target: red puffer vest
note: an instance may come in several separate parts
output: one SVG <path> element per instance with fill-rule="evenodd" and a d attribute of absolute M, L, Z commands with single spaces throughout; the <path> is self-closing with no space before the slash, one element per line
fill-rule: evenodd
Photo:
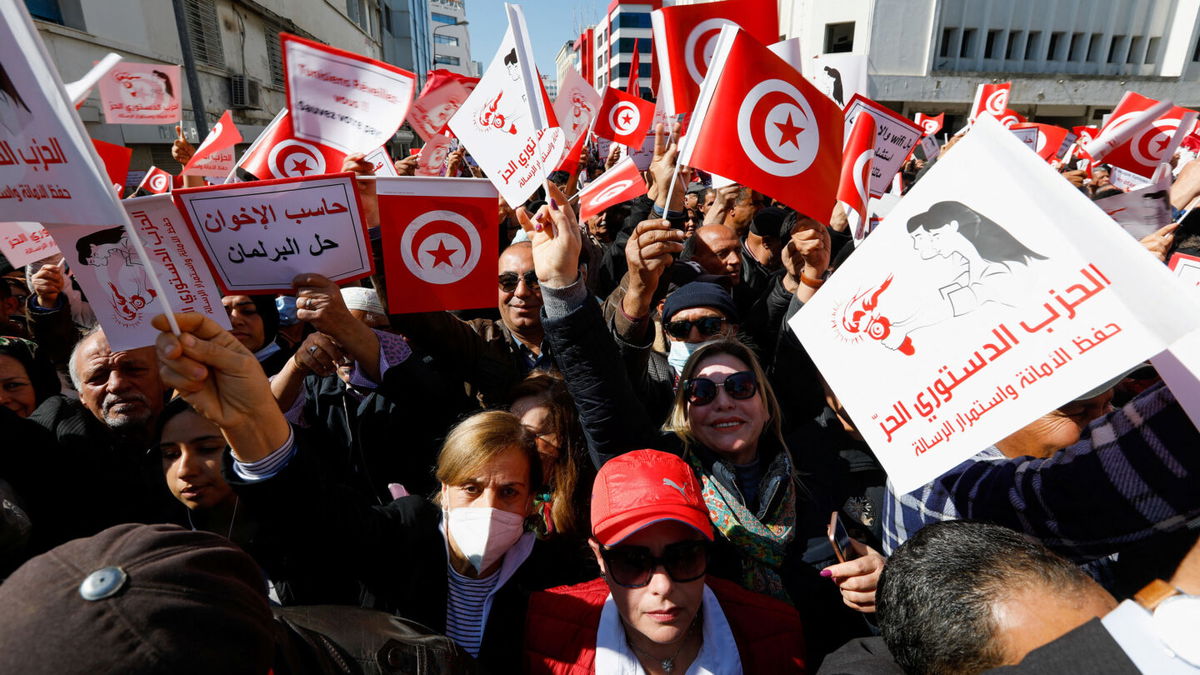
<path fill-rule="evenodd" d="M 597 634 L 602 608 L 609 594 L 608 584 L 601 578 L 583 584 L 560 587 L 532 594 L 527 614 L 524 666 L 526 673 L 562 675 L 587 675 L 593 673 Z M 746 590 L 734 583 L 709 576 L 706 582 L 719 602 L 733 633 L 745 673 L 806 673 L 801 621 L 796 609 L 776 599 Z"/>

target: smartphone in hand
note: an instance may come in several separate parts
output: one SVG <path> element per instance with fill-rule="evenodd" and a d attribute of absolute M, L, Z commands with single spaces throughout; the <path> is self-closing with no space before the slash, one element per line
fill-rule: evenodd
<path fill-rule="evenodd" d="M 827 535 L 839 563 L 844 563 L 862 556 L 851 544 L 852 540 L 840 518 L 838 511 L 831 512 L 830 522 L 827 527 Z"/>

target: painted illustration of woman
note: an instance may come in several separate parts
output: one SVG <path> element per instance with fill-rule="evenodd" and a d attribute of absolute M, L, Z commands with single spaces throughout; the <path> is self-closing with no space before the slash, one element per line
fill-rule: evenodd
<path fill-rule="evenodd" d="M 81 238 L 76 243 L 77 256 L 80 263 L 94 267 L 97 280 L 107 288 L 110 294 L 109 300 L 115 316 L 129 322 L 136 321 L 140 314 L 156 295 L 146 270 L 129 242 L 127 233 L 123 227 L 98 231 Z"/>

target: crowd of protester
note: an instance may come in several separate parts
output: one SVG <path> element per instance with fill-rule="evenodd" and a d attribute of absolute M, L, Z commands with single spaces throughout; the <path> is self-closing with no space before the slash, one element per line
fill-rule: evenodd
<path fill-rule="evenodd" d="M 498 203 L 497 306 L 488 310 L 390 314 L 384 273 L 342 287 L 317 274 L 298 274 L 288 296 L 224 296 L 232 331 L 196 314 L 179 314 L 180 336 L 159 316 L 157 345 L 115 353 L 58 256 L 7 272 L 0 287 L 0 580 L 0 672 L 125 672 L 974 673 L 1005 667 L 1025 672 L 1137 672 L 1146 662 L 1113 625 L 1140 589 L 1161 578 L 1186 593 L 1200 594 L 1198 431 L 1149 365 L 1046 414 L 920 489 L 900 495 L 787 323 L 853 251 L 844 213 L 802 215 L 744 186 L 706 187 L 705 176 L 675 169 L 676 149 L 660 127 L 646 179 L 650 192 L 579 223 L 572 206 L 581 173 L 595 177 L 618 158 L 587 154 L 579 174 L 556 174 L 520 209 Z M 1200 197 L 1200 160 L 1182 166 L 1168 196 L 1177 215 Z M 1114 194 L 1104 168 L 1061 175 L 1092 199 Z M 1175 241 L 1171 225 L 1142 240 L 1149 256 L 1200 249 L 1200 241 Z M 358 184 L 369 227 L 381 225 L 371 181 Z M 448 157 L 447 175 L 476 173 L 459 150 Z M 904 190 L 923 177 L 926 163 L 914 160 L 902 172 Z M 371 174 L 361 156 L 350 156 L 344 170 Z M 845 527 L 845 538 L 830 537 L 831 517 Z M 415 160 L 396 161 L 397 172 L 411 176 Z M 192 149 L 179 140 L 175 157 L 185 163 Z"/>

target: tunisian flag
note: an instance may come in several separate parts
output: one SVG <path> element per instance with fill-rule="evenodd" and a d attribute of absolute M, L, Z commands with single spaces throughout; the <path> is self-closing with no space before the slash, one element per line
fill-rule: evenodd
<path fill-rule="evenodd" d="M 843 157 L 837 199 L 845 208 L 851 231 L 856 242 L 860 241 L 866 236 L 867 214 L 870 180 L 874 155 L 874 145 L 876 134 L 876 125 L 874 117 L 869 114 L 859 114 L 856 118 Z"/>
<path fill-rule="evenodd" d="M 580 220 L 585 220 L 616 204 L 633 199 L 647 193 L 647 187 L 631 156 L 627 156 L 587 186 L 579 195 L 580 207 Z"/>
<path fill-rule="evenodd" d="M 232 119 L 231 112 L 227 109 L 220 119 L 213 127 L 182 171 L 180 175 L 225 176 L 234 168 L 234 147 L 244 140 Z"/>
<path fill-rule="evenodd" d="M 655 104 L 608 86 L 596 117 L 592 131 L 598 136 L 635 149 L 642 146 L 655 115 Z"/>
<path fill-rule="evenodd" d="M 915 123 L 920 127 L 925 136 L 931 136 L 941 131 L 944 125 L 944 113 L 934 116 L 926 115 L 917 111 L 914 119 Z"/>
<path fill-rule="evenodd" d="M 1096 141 L 1088 145 L 1089 152 L 1098 148 L 1099 139 L 1128 136 L 1128 140 L 1121 143 L 1096 159 L 1142 176 L 1152 176 L 1160 163 L 1169 162 L 1182 139 L 1192 130 L 1198 114 L 1191 110 L 1143 96 L 1133 92 L 1126 92 L 1102 129 Z M 1160 114 L 1155 115 L 1151 112 L 1154 107 L 1164 108 L 1164 104 L 1170 107 Z"/>
<path fill-rule="evenodd" d="M 236 167 L 238 180 L 258 180 L 299 177 L 340 172 L 346 155 L 339 151 L 323 144 L 299 140 L 294 136 L 288 111 L 284 108 L 247 150 Z"/>
<path fill-rule="evenodd" d="M 777 0 L 724 0 L 726 1 L 664 8 L 651 12 L 653 44 L 661 75 L 660 92 L 668 116 L 691 112 L 708 69 L 715 39 L 724 25 L 731 25 L 744 29 L 750 37 L 763 45 L 772 45 L 780 39 Z"/>
<path fill-rule="evenodd" d="M 1059 150 L 1064 150 L 1063 145 L 1070 133 L 1067 129 L 1053 125 L 1034 123 L 1022 123 L 1013 125 L 1012 129 L 1036 129 L 1038 134 L 1034 149 L 1037 154 L 1048 162 L 1055 160 L 1059 155 Z"/>
<path fill-rule="evenodd" d="M 137 190 L 146 194 L 162 194 L 170 192 L 173 186 L 174 180 L 174 176 L 166 171 L 152 165 L 139 185 L 138 184 Z"/>
<path fill-rule="evenodd" d="M 496 215 L 497 191 L 487 179 L 399 177 L 377 179 L 388 309 L 391 314 L 493 307 L 496 302 L 499 233 Z"/>
<path fill-rule="evenodd" d="M 127 179 L 133 150 L 125 146 L 109 143 L 95 139 L 91 139 L 96 150 L 102 161 L 110 183 L 123 188 Z"/>
<path fill-rule="evenodd" d="M 844 116 L 841 109 L 798 72 L 747 33 L 729 25 L 722 32 L 680 152 L 680 164 L 716 173 L 781 201 L 800 212 L 824 221 L 832 210 L 836 197 L 842 161 Z"/>
<path fill-rule="evenodd" d="M 977 87 L 969 118 L 969 122 L 974 122 L 980 114 L 988 114 L 998 119 L 1003 118 L 1007 110 L 1012 84 L 1011 82 L 992 84 L 981 84 Z"/>

